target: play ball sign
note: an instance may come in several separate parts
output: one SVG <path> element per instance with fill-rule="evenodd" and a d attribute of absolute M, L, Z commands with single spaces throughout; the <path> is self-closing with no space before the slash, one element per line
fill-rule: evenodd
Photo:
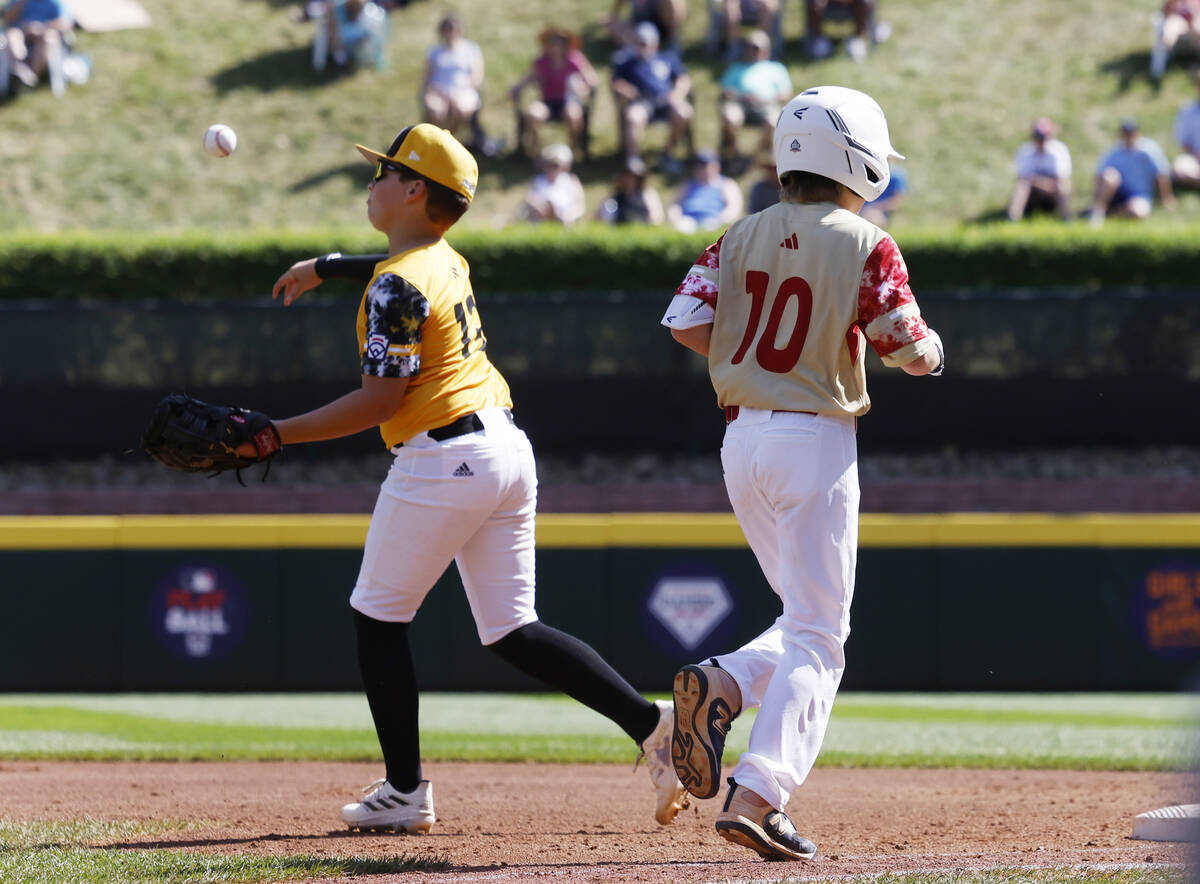
<path fill-rule="evenodd" d="M 245 592 L 233 575 L 223 568 L 211 565 L 185 565 L 178 568 L 160 582 L 151 597 L 150 612 L 151 627 L 160 642 L 175 655 L 194 660 L 216 659 L 229 653 L 238 643 L 244 634 L 249 617 Z"/>

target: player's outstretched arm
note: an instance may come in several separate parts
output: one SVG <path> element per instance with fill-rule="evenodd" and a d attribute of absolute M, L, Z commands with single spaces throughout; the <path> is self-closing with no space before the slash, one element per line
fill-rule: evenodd
<path fill-rule="evenodd" d="M 272 289 L 272 298 L 277 300 L 282 292 L 285 307 L 290 305 L 302 294 L 320 285 L 323 280 L 316 272 L 317 258 L 312 258 L 295 263 L 277 279 Z"/>
<path fill-rule="evenodd" d="M 320 285 L 325 279 L 336 278 L 350 279 L 367 284 L 374 274 L 376 264 L 386 258 L 387 254 L 373 254 L 357 256 L 345 256 L 335 252 L 295 263 L 279 277 L 272 289 L 272 296 L 277 299 L 282 292 L 285 306 L 290 305 L 302 294 Z"/>
<path fill-rule="evenodd" d="M 363 374 L 362 386 L 312 411 L 293 417 L 277 421 L 274 425 L 283 444 L 292 444 L 327 440 L 350 435 L 381 425 L 394 415 L 400 406 L 409 382 L 409 378 L 384 378 Z M 251 456 L 253 452 L 239 448 L 237 453 Z"/>

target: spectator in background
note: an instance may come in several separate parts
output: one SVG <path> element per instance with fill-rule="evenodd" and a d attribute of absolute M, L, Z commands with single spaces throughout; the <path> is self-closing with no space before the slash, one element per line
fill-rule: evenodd
<path fill-rule="evenodd" d="M 585 213 L 585 197 L 581 181 L 570 171 L 574 157 L 571 148 L 564 144 L 548 145 L 542 152 L 539 161 L 541 171 L 532 181 L 519 214 L 522 219 L 535 222 L 554 221 L 568 227 L 582 218 Z"/>
<path fill-rule="evenodd" d="M 840 7 L 840 11 L 848 14 L 853 20 L 853 33 L 847 40 L 845 46 L 848 55 L 858 63 L 865 59 L 869 41 L 883 42 L 887 35 L 879 33 L 874 24 L 875 0 L 805 0 L 806 29 L 805 34 L 806 51 L 811 58 L 819 60 L 829 57 L 833 51 L 832 41 L 824 34 L 825 21 L 832 7 Z"/>
<path fill-rule="evenodd" d="M 1015 155 L 1016 182 L 1007 211 L 1010 220 L 1016 221 L 1035 211 L 1057 212 L 1065 221 L 1070 218 L 1070 200 L 1072 167 L 1070 152 L 1066 145 L 1054 137 L 1054 127 L 1050 118 L 1042 117 L 1035 121 L 1030 140 L 1019 147 Z"/>
<path fill-rule="evenodd" d="M 688 131 L 693 111 L 688 97 L 691 89 L 690 79 L 682 63 L 674 53 L 659 51 L 658 28 L 646 21 L 636 26 L 634 52 L 614 67 L 612 87 L 617 99 L 621 125 L 623 151 L 626 158 L 638 155 L 647 124 L 656 121 L 664 121 L 670 124 L 670 135 L 660 163 L 664 169 L 673 173 L 679 169 L 678 163 L 669 154 Z"/>
<path fill-rule="evenodd" d="M 887 186 L 878 198 L 865 204 L 859 213 L 861 217 L 882 228 L 887 226 L 894 211 L 898 209 L 903 203 L 909 190 L 908 176 L 903 167 L 891 166 L 889 182 Z"/>
<path fill-rule="evenodd" d="M 324 12 L 318 24 L 313 49 L 313 65 L 316 70 L 323 70 L 330 56 L 338 70 L 346 71 L 352 61 L 359 67 L 371 66 L 381 70 L 385 64 L 384 52 L 388 25 L 385 9 L 370 0 L 327 0 Z"/>
<path fill-rule="evenodd" d="M 580 37 L 564 28 L 548 27 L 539 35 L 543 53 L 535 58 L 525 76 L 512 87 L 510 96 L 521 117 L 526 143 L 517 145 L 519 150 L 527 150 L 531 156 L 540 152 L 540 127 L 548 121 L 562 121 L 566 126 L 571 146 L 577 150 L 581 149 L 584 120 L 584 106 L 598 84 L 596 72 L 580 49 Z M 522 90 L 536 83 L 542 95 L 521 112 L 520 104 Z"/>
<path fill-rule="evenodd" d="M 1200 0 L 1165 0 L 1160 13 L 1154 17 L 1154 43 L 1151 54 L 1150 73 L 1155 80 L 1162 79 L 1170 56 L 1181 43 L 1190 44 L 1193 48 L 1200 49 Z"/>
<path fill-rule="evenodd" d="M 682 232 L 689 233 L 699 230 L 713 230 L 723 228 L 743 214 L 744 201 L 737 183 L 721 174 L 719 157 L 713 150 L 700 150 L 693 159 L 693 174 L 683 185 L 676 200 L 667 210 L 668 221 L 676 229 Z"/>
<path fill-rule="evenodd" d="M 1167 159 L 1160 146 L 1150 138 L 1142 136 L 1137 122 L 1130 117 L 1122 121 L 1120 129 L 1120 142 L 1103 157 L 1097 167 L 1094 199 L 1090 215 L 1092 226 L 1101 226 L 1108 215 L 1139 219 L 1145 218 L 1150 214 L 1156 184 L 1164 207 L 1171 208 L 1174 202 Z"/>
<path fill-rule="evenodd" d="M 770 60 L 771 42 L 767 33 L 759 28 L 747 33 L 743 43 L 743 60 L 731 66 L 720 79 L 721 155 L 726 164 L 738 156 L 737 145 L 737 132 L 744 125 L 757 127 L 759 135 L 757 150 L 771 150 L 775 124 L 781 108 L 794 95 L 788 69 L 779 62 Z"/>
<path fill-rule="evenodd" d="M 25 86 L 31 88 L 37 85 L 42 74 L 46 73 L 53 54 L 58 53 L 61 58 L 63 44 L 71 35 L 73 23 L 64 0 L 11 0 L 3 9 L 4 34 L 11 71 Z M 62 87 L 60 83 L 54 92 L 61 93 Z"/>
<path fill-rule="evenodd" d="M 602 203 L 597 212 L 597 220 L 619 225 L 634 223 L 658 225 L 663 223 L 665 216 L 661 199 L 657 191 L 648 184 L 646 163 L 639 157 L 628 157 L 615 179 L 615 191 Z"/>
<path fill-rule="evenodd" d="M 1174 184 L 1179 187 L 1196 189 L 1200 187 L 1200 96 L 1196 101 L 1182 108 L 1176 117 L 1174 130 L 1175 138 L 1184 151 L 1176 158 L 1172 166 Z M 1192 73 L 1196 87 L 1200 90 L 1200 68 L 1195 68 Z"/>
<path fill-rule="evenodd" d="M 440 21 L 438 27 L 439 43 L 428 51 L 425 77 L 421 89 L 425 121 L 454 133 L 465 124 L 472 124 L 481 106 L 481 90 L 484 80 L 484 65 L 482 52 L 478 44 L 465 38 L 463 23 L 456 14 L 448 13 Z"/>
<path fill-rule="evenodd" d="M 614 0 L 612 9 L 605 21 L 614 42 L 620 47 L 635 50 L 637 25 L 648 23 L 654 26 L 660 42 L 666 50 L 678 53 L 683 23 L 686 16 L 686 0 L 628 0 L 630 7 L 630 18 L 622 18 L 622 11 L 627 0 Z"/>
<path fill-rule="evenodd" d="M 719 20 L 719 42 L 726 47 L 727 53 L 726 57 L 732 62 L 738 49 L 738 36 L 743 25 L 747 23 L 766 34 L 778 34 L 778 21 L 781 7 L 780 0 L 708 0 L 715 3 Z M 772 56 L 779 47 L 773 47 L 768 37 L 768 57 Z"/>
<path fill-rule="evenodd" d="M 753 214 L 761 211 L 779 202 L 780 196 L 780 186 L 774 153 L 772 149 L 764 152 L 761 156 L 758 164 L 762 172 L 763 177 L 754 183 L 751 188 L 748 197 L 747 214 Z"/>

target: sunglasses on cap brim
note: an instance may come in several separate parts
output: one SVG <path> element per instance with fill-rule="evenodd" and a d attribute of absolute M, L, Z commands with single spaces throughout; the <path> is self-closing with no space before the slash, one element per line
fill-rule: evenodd
<path fill-rule="evenodd" d="M 394 171 L 402 174 L 409 171 L 406 167 L 380 158 L 377 162 L 375 173 L 372 180 L 376 182 L 382 179 L 388 171 Z"/>

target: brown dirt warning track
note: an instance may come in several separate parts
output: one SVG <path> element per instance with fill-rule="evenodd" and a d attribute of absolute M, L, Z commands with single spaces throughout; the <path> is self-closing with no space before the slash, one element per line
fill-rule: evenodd
<path fill-rule="evenodd" d="M 293 762 L 237 763 L 0 762 L 0 817 L 15 819 L 194 819 L 201 827 L 169 835 L 133 838 L 104 846 L 116 849 L 196 850 L 227 854 L 444 857 L 446 870 L 326 880 L 408 882 L 665 882 L 765 881 L 897 871 L 1076 865 L 1151 868 L 1186 862 L 1185 846 L 1129 840 L 1135 814 L 1166 805 L 1193 802 L 1193 785 L 1180 774 L 946 769 L 942 770 L 817 768 L 792 803 L 790 811 L 798 829 L 817 843 L 821 852 L 812 863 L 767 863 L 716 836 L 712 825 L 722 799 L 696 801 L 667 828 L 653 821 L 653 796 L 645 771 L 612 765 L 428 763 L 424 774 L 433 781 L 438 822 L 426 837 L 350 833 L 340 821 L 340 806 L 359 797 L 358 789 L 382 774 L 378 764 Z"/>

